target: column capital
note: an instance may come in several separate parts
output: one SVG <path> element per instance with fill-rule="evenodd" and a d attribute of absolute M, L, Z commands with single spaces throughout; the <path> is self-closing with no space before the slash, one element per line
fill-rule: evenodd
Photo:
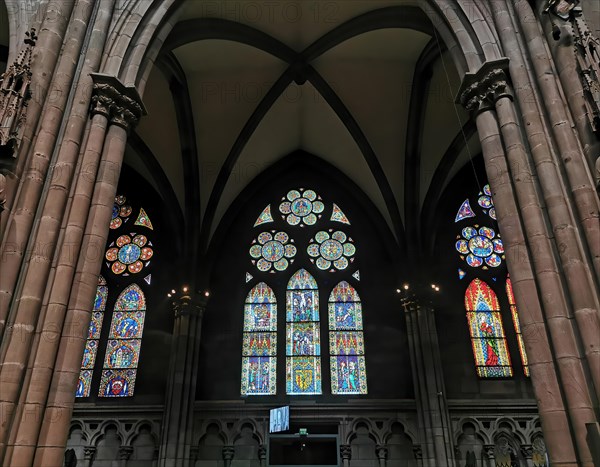
<path fill-rule="evenodd" d="M 493 445 L 484 445 L 483 447 L 483 451 L 485 455 L 488 459 L 493 460 L 495 459 L 495 445 L 491 444 Z"/>
<path fill-rule="evenodd" d="M 376 454 L 379 460 L 380 459 L 387 459 L 388 455 L 388 447 L 385 445 L 377 445 L 376 448 Z"/>
<path fill-rule="evenodd" d="M 499 98 L 504 97 L 508 97 L 512 99 L 512 94 L 510 89 L 508 68 L 509 58 L 502 58 L 497 60 L 489 61 L 483 64 L 477 72 L 473 73 L 466 73 L 457 96 L 457 101 L 465 107 L 468 111 L 478 113 L 491 109 Z"/>
<path fill-rule="evenodd" d="M 122 460 L 128 460 L 135 449 L 131 446 L 121 446 L 118 451 L 119 459 Z"/>
<path fill-rule="evenodd" d="M 91 73 L 93 84 L 92 104 L 90 110 L 92 115 L 99 114 L 103 115 L 110 120 L 111 123 L 122 127 L 127 130 L 133 128 L 142 116 L 146 114 L 146 110 L 138 93 L 134 86 L 125 86 L 114 76 L 98 73 Z"/>
<path fill-rule="evenodd" d="M 176 319 L 181 317 L 190 315 L 192 316 L 196 316 L 200 319 L 202 319 L 204 312 L 206 308 L 206 304 L 200 300 L 194 300 L 191 296 L 186 294 L 178 297 L 174 297 L 171 302 L 171 307 Z"/>
<path fill-rule="evenodd" d="M 92 460 L 95 454 L 97 449 L 96 446 L 86 446 L 83 448 L 84 452 L 84 460 Z"/>
<path fill-rule="evenodd" d="M 261 461 L 265 459 L 266 459 L 267 453 L 267 449 L 265 445 L 260 445 L 258 449 L 258 457 Z"/>
<path fill-rule="evenodd" d="M 190 448 L 190 459 L 195 463 L 198 459 L 200 450 L 199 446 L 193 446 L 191 447 Z"/>
<path fill-rule="evenodd" d="M 344 460 L 350 460 L 351 458 L 351 446 L 348 444 L 342 444 L 344 445 L 340 445 L 340 455 L 343 461 Z"/>
<path fill-rule="evenodd" d="M 222 451 L 223 459 L 227 461 L 228 460 L 232 460 L 234 456 L 235 450 L 234 446 L 230 445 L 227 445 L 223 446 Z"/>
<path fill-rule="evenodd" d="M 421 460 L 423 457 L 422 449 L 421 445 L 413 445 L 413 453 L 416 461 L 417 460 Z"/>
<path fill-rule="evenodd" d="M 533 446 L 531 445 L 521 445 L 520 449 L 522 456 L 526 459 L 531 459 L 533 455 Z"/>
<path fill-rule="evenodd" d="M 410 311 L 416 311 L 422 308 L 434 309 L 434 303 L 439 297 L 440 288 L 439 285 L 433 283 L 429 284 L 425 284 L 421 282 L 404 283 L 402 287 L 397 289 L 402 304 L 407 312 Z"/>

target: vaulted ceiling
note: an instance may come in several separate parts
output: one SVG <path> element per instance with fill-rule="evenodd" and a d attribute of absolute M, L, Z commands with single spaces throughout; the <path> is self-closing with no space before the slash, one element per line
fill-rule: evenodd
<path fill-rule="evenodd" d="M 460 81 L 451 59 L 429 20 L 420 10 L 397 1 L 354 1 L 349 2 L 185 2 L 179 21 L 170 34 L 150 76 L 143 97 L 148 113 L 138 126 L 125 160 L 154 185 L 166 202 L 181 208 L 178 216 L 188 224 L 188 235 L 206 246 L 231 203 L 256 176 L 277 161 L 296 150 L 304 150 L 329 162 L 355 182 L 378 208 L 397 240 L 416 235 L 435 211 L 441 192 L 452 176 L 480 150 L 472 123 L 455 99 Z"/>

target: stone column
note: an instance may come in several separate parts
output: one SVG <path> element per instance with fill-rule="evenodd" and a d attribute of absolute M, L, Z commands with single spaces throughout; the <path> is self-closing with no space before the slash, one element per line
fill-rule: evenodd
<path fill-rule="evenodd" d="M 347 444 L 342 444 L 344 445 L 340 445 L 340 456 L 342 460 L 342 463 L 343 467 L 348 467 L 350 466 L 351 454 L 352 453 L 351 446 Z"/>
<path fill-rule="evenodd" d="M 90 150 L 90 167 L 81 167 L 74 199 L 67 223 L 66 232 L 72 232 L 71 241 L 79 247 L 70 257 L 67 250 L 58 268 L 52 290 L 57 296 L 49 302 L 54 305 L 57 314 L 64 313 L 64 320 L 59 321 L 61 332 L 55 337 L 56 358 L 51 360 L 50 383 L 46 402 L 39 408 L 42 415 L 37 421 L 42 423 L 36 444 L 34 466 L 59 465 L 67 435 L 74 402 L 73 395 L 77 384 L 90 315 L 108 233 L 110 220 L 129 129 L 135 124 L 145 111 L 135 88 L 123 86 L 116 78 L 105 75 L 94 75 L 95 86 L 98 90 L 98 102 L 108 107 L 109 126 L 100 148 L 102 153 Z M 90 130 L 89 145 L 101 136 L 100 129 L 95 136 Z M 58 274 L 61 265 L 68 274 Z M 94 116 L 100 126 L 103 117 Z M 80 198 L 76 197 L 79 189 L 84 195 Z M 80 204 L 75 210 L 75 197 Z"/>
<path fill-rule="evenodd" d="M 452 448 L 453 444 L 450 429 L 450 422 L 445 394 L 439 347 L 432 303 L 432 294 L 437 293 L 435 288 L 416 283 L 404 285 L 409 288 L 401 291 L 401 298 L 406 317 L 411 363 L 419 418 L 421 445 L 424 449 L 422 462 L 425 467 L 451 467 L 455 466 Z"/>
<path fill-rule="evenodd" d="M 510 58 L 509 67 L 510 73 L 517 85 L 516 96 L 526 124 L 521 126 L 511 95 L 506 86 L 496 92 L 495 105 L 510 168 L 517 173 L 513 176 L 516 193 L 523 216 L 525 228 L 531 242 L 536 242 L 531 251 L 549 251 L 556 249 L 557 255 L 547 254 L 543 261 L 538 257 L 535 266 L 538 271 L 551 272 L 554 283 L 551 289 L 558 291 L 565 288 L 570 294 L 573 312 L 581 338 L 584 353 L 595 388 L 592 392 L 600 393 L 600 325 L 597 283 L 594 278 L 594 264 L 586 256 L 585 239 L 580 236 L 581 225 L 573 215 L 576 210 L 573 205 L 569 206 L 569 198 L 559 169 L 560 159 L 553 156 L 552 141 L 544 137 L 544 122 L 536 101 L 537 93 L 529 81 L 527 56 L 520 48 L 507 4 L 499 1 L 493 11 L 495 21 L 502 32 L 501 38 Z M 542 200 L 538 195 L 534 181 L 539 181 L 540 192 L 547 207 L 547 220 L 542 209 Z M 531 161 L 528 156 L 523 134 L 527 135 L 531 149 Z M 558 296 L 565 311 L 570 308 L 565 296 Z M 507 84 L 505 75 L 496 81 Z M 548 220 L 553 230 L 545 232 Z M 564 270 L 564 280 L 558 273 L 560 269 Z"/>
<path fill-rule="evenodd" d="M 376 454 L 379 461 L 379 467 L 386 467 L 387 464 L 388 450 L 387 446 L 383 445 L 377 445 L 376 448 Z"/>
<path fill-rule="evenodd" d="M 85 446 L 84 449 L 84 467 L 92 467 L 94 459 L 97 449 L 95 446 Z"/>
<path fill-rule="evenodd" d="M 231 445 L 227 445 L 222 447 L 222 452 L 224 463 L 224 467 L 229 467 L 231 466 L 231 462 L 233 458 L 235 453 L 235 447 Z"/>
<path fill-rule="evenodd" d="M 520 146 L 526 146 L 519 138 L 520 132 L 514 130 L 514 124 L 505 106 L 512 106 L 505 71 L 507 59 L 485 63 L 477 73 L 467 73 L 459 95 L 464 106 L 474 114 L 482 146 L 484 160 L 494 198 L 499 226 L 505 242 L 507 261 L 519 309 L 524 339 L 544 433 L 551 446 L 552 464 L 558 466 L 578 466 L 575 445 L 580 458 L 587 467 L 590 458 L 582 428 L 587 420 L 594 418 L 588 380 L 585 374 L 569 311 L 565 288 L 556 260 L 556 250 L 548 240 L 552 235 L 547 229 L 541 202 L 523 180 L 526 176 L 523 166 L 515 173 L 513 162 L 524 155 Z M 543 179 L 546 174 L 543 166 L 538 171 L 528 165 L 534 176 Z"/>
<path fill-rule="evenodd" d="M 413 448 L 413 453 L 416 464 L 417 467 L 424 467 L 423 460 L 423 456 L 422 447 L 419 445 L 414 445 Z"/>
<path fill-rule="evenodd" d="M 206 297 L 192 299 L 189 285 L 184 287 L 182 294 L 173 298 L 171 304 L 175 319 L 172 340 L 169 378 L 161 438 L 161 445 L 159 457 L 159 466 L 164 467 L 188 467 L 192 442 L 194 405 L 202 319 L 207 303 Z"/>
<path fill-rule="evenodd" d="M 522 456 L 525 460 L 527 464 L 527 467 L 533 467 L 532 457 L 533 455 L 533 447 L 534 446 L 525 444 L 526 445 L 521 445 L 520 450 Z"/>
<path fill-rule="evenodd" d="M 259 462 L 261 467 L 266 467 L 267 463 L 267 447 L 264 445 L 260 445 L 258 449 L 258 454 Z"/>
<path fill-rule="evenodd" d="M 131 456 L 134 450 L 135 449 L 131 446 L 122 446 L 119 448 L 118 455 L 119 455 L 120 467 L 125 467 L 127 466 L 127 462 Z"/>

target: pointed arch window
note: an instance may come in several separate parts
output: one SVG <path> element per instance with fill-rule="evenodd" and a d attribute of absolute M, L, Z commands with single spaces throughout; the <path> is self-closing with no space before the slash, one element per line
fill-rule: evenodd
<path fill-rule="evenodd" d="M 242 359 L 242 376 L 241 395 L 269 395 L 276 394 L 277 308 L 276 299 L 272 289 L 266 283 L 262 282 L 251 289 L 246 298 L 244 309 L 244 317 Z"/>
<path fill-rule="evenodd" d="M 529 372 L 528 361 L 523 339 L 520 323 L 518 311 L 513 291 L 511 282 L 510 277 L 507 277 L 506 284 L 506 291 L 513 321 L 513 323 L 517 337 L 518 344 L 522 363 L 525 376 L 530 376 Z"/>
<path fill-rule="evenodd" d="M 315 394 L 322 394 L 319 319 L 319 293 L 316 281 L 310 273 L 304 269 L 299 269 L 291 278 L 288 283 L 286 295 L 286 393 L 290 395 Z"/>
<path fill-rule="evenodd" d="M 104 315 L 106 308 L 108 293 L 108 287 L 106 281 L 102 275 L 100 275 L 98 281 L 92 312 L 91 320 L 89 325 L 87 338 L 83 356 L 80 374 L 76 392 L 76 397 L 88 397 L 90 393 L 91 382 L 97 353 Z"/>
<path fill-rule="evenodd" d="M 137 284 L 132 284 L 123 290 L 115 303 L 106 351 L 100 385 L 99 396 L 106 397 L 124 397 L 133 395 L 142 337 L 146 308 L 146 301 L 144 293 Z"/>
<path fill-rule="evenodd" d="M 496 295 L 486 282 L 476 278 L 469 285 L 465 293 L 465 301 L 474 357 L 476 362 L 477 374 L 481 377 L 509 377 L 513 374 L 500 313 L 500 306 Z"/>
<path fill-rule="evenodd" d="M 329 335 L 332 394 L 367 394 L 367 389 L 364 350 L 364 343 L 361 302 L 358 293 L 347 281 L 341 281 L 333 290 L 329 298 Z"/>

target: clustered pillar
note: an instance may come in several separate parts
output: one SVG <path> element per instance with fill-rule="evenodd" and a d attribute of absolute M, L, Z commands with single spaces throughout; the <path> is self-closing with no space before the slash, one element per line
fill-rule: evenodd
<path fill-rule="evenodd" d="M 586 233 L 580 231 L 569 213 L 575 210 L 573 206 L 562 208 L 562 203 L 573 202 L 554 183 L 554 164 L 531 159 L 526 147 L 538 147 L 545 135 L 531 134 L 529 141 L 524 140 L 508 78 L 508 59 L 485 63 L 478 72 L 466 76 L 459 95 L 464 106 L 473 113 L 479 133 L 486 170 L 494 198 L 499 226 L 506 243 L 507 263 L 519 308 L 525 345 L 545 438 L 548 444 L 552 466 L 593 466 L 586 435 L 586 423 L 596 422 L 597 404 L 592 366 L 595 360 L 598 321 L 594 280 L 590 272 L 593 268 L 588 258 L 579 254 L 577 243 L 586 241 Z"/>

